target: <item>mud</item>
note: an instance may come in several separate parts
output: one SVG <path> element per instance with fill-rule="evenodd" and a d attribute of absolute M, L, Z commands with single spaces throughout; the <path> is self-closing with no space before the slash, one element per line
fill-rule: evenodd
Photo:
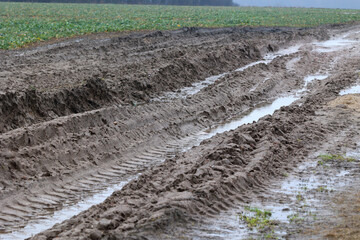
<path fill-rule="evenodd" d="M 164 229 L 180 222 L 194 221 L 199 215 L 214 217 L 220 212 L 232 207 L 235 203 L 250 201 L 252 195 L 261 190 L 262 186 L 285 171 L 290 171 L 296 164 L 307 156 L 309 150 L 314 148 L 324 140 L 330 137 L 349 123 L 344 121 L 340 124 L 336 117 L 326 114 L 318 116 L 315 112 L 321 110 L 320 100 L 330 96 L 324 93 L 307 98 L 302 106 L 284 107 L 273 115 L 262 118 L 258 122 L 240 127 L 233 131 L 216 136 L 209 141 L 204 142 L 197 148 L 155 167 L 141 175 L 138 180 L 133 181 L 124 187 L 122 191 L 116 192 L 103 203 L 93 207 L 68 221 L 58 225 L 33 239 L 41 239 L 41 235 L 51 239 L 54 235 L 60 238 L 75 239 L 81 236 L 107 239 L 121 239 L 133 237 L 157 239 L 162 238 L 161 233 Z M 335 86 L 331 85 L 325 92 L 331 92 Z"/>
<path fill-rule="evenodd" d="M 336 99 L 330 102 L 329 105 L 333 107 L 338 107 L 342 106 L 346 108 L 354 109 L 355 111 L 360 112 L 360 96 L 359 94 L 355 95 L 346 95 L 339 97 Z"/>
<path fill-rule="evenodd" d="M 12 113 L 6 115 L 0 140 L 2 162 L 0 166 L 0 228 L 4 233 L 0 238 L 24 239 L 27 231 L 36 234 L 43 230 L 41 219 L 51 215 L 64 217 L 51 223 L 56 223 L 70 216 L 67 211 L 76 205 L 80 211 L 84 199 L 111 193 L 122 182 L 130 182 L 103 202 L 38 235 L 33 239 L 119 239 L 147 237 L 157 239 L 174 235 L 180 227 L 186 236 L 191 228 L 186 224 L 197 223 L 199 219 L 215 217 L 238 204 L 251 202 L 271 181 L 280 179 L 283 171 L 290 172 L 322 143 L 355 124 L 354 115 L 346 112 L 357 108 L 357 95 L 336 98 L 339 92 L 359 83 L 357 25 L 342 29 L 289 29 L 283 28 L 233 29 L 183 29 L 178 31 L 135 34 L 107 40 L 90 39 L 49 47 L 43 47 L 17 52 L 4 52 L 1 68 L 7 69 L 6 79 L 13 79 L 13 85 L 5 84 L 10 89 L 3 89 L 6 100 L 1 103 Z M 31 88 L 23 80 L 15 80 L 17 73 L 43 66 L 33 80 L 38 85 Z M 342 38 L 342 44 L 333 51 L 318 51 L 318 40 L 327 40 L 330 35 L 332 42 Z M 272 114 L 278 107 L 290 104 L 271 115 L 258 119 L 266 114 Z M 67 70 L 64 63 L 77 63 Z M 53 70 L 62 74 L 50 77 Z M 141 172 L 137 180 L 129 180 Z M 57 61 L 60 69 L 54 69 Z M 105 73 L 95 69 L 107 69 Z M 45 75 L 50 80 L 45 84 Z"/>
<path fill-rule="evenodd" d="M 174 236 L 178 240 L 178 225 L 199 221 L 199 218 L 208 218 L 215 217 L 222 212 L 230 209 L 240 203 L 250 203 L 253 197 L 264 195 L 264 190 L 271 181 L 281 178 L 284 172 L 291 172 L 298 164 L 306 159 L 310 153 L 323 146 L 324 141 L 337 137 L 341 132 L 352 129 L 357 124 L 357 120 L 352 113 L 348 113 L 340 107 L 328 109 L 329 102 L 335 99 L 340 90 L 358 81 L 357 64 L 349 64 L 354 58 L 343 58 L 341 62 L 336 62 L 338 69 L 323 69 L 320 65 L 315 72 L 330 72 L 329 77 L 310 81 L 305 81 L 309 75 L 301 76 L 299 82 L 305 85 L 307 93 L 301 99 L 290 106 L 282 108 L 271 116 L 262 117 L 259 121 L 246 125 L 241 126 L 235 130 L 217 135 L 209 140 L 203 141 L 199 147 L 194 148 L 144 172 L 138 179 L 131 182 L 120 191 L 116 192 L 103 203 L 95 206 L 71 219 L 55 226 L 51 229 L 38 235 L 33 239 L 76 239 L 81 237 L 96 239 L 117 239 L 138 238 L 159 239 Z M 301 84 L 295 84 L 292 89 L 301 89 Z M 221 81 L 210 88 L 215 88 L 221 85 Z M 286 69 L 286 60 L 282 67 Z M 265 65 L 259 65 L 257 71 Z M 242 73 L 233 73 L 230 77 Z M 185 238 L 187 230 L 183 231 Z M 301 59 L 297 64 L 302 64 Z"/>
<path fill-rule="evenodd" d="M 50 47 L 43 47 L 17 52 L 3 51 L 0 57 L 0 77 L 3 83 L 0 87 L 1 97 L 1 115 L 0 132 L 4 132 L 21 127 L 67 115 L 96 109 L 116 103 L 121 104 L 135 104 L 146 102 L 164 92 L 169 91 L 174 91 L 210 76 L 241 66 L 260 58 L 264 54 L 296 40 L 310 38 L 324 39 L 328 36 L 324 30 L 275 28 L 247 28 L 209 29 L 186 28 L 176 31 L 141 33 L 99 40 L 85 39 L 67 44 L 60 44 Z"/>

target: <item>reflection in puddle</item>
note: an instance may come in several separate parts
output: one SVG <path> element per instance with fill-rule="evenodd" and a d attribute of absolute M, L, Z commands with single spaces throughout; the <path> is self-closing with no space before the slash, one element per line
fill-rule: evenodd
<path fill-rule="evenodd" d="M 340 91 L 339 95 L 343 96 L 341 95 L 352 94 L 360 94 L 360 85 L 356 85 L 347 89 L 345 89 L 341 91 Z"/>
<path fill-rule="evenodd" d="M 248 235 L 253 235 L 255 236 L 260 235 L 265 236 L 268 234 L 263 234 L 258 231 L 265 230 L 267 229 L 263 229 L 249 228 L 246 223 L 241 220 L 240 217 L 242 213 L 250 216 L 249 212 L 243 207 L 239 206 L 236 212 L 235 208 L 231 211 L 224 212 L 215 218 L 210 218 L 205 221 L 201 221 L 195 225 L 191 226 L 187 231 L 185 236 L 189 239 L 198 239 L 196 240 L 205 239 L 219 240 L 226 239 L 230 240 L 247 239 L 254 239 Z M 296 214 L 288 208 L 282 205 L 267 205 L 265 208 L 260 207 L 256 204 L 249 207 L 253 208 L 257 208 L 261 211 L 265 210 L 271 213 L 271 216 L 267 220 L 279 224 L 280 222 L 285 224 L 289 222 L 289 216 Z M 283 236 L 287 233 L 279 229 L 274 229 L 274 236 Z M 262 238 L 254 238 L 257 239 L 264 239 Z"/>
<path fill-rule="evenodd" d="M 110 186 L 106 189 L 90 197 L 86 198 L 74 205 L 68 206 L 60 210 L 55 212 L 52 216 L 47 216 L 40 220 L 35 220 L 31 221 L 22 229 L 5 234 L 0 234 L 0 240 L 22 240 L 31 237 L 36 234 L 40 232 L 50 228 L 57 223 L 60 223 L 74 216 L 96 204 L 101 203 L 115 191 L 120 190 L 129 182 L 135 177 L 119 183 L 115 185 Z"/>
<path fill-rule="evenodd" d="M 162 96 L 154 99 L 151 101 L 161 101 L 169 99 L 187 98 L 187 97 L 195 94 L 202 90 L 202 89 L 215 83 L 216 81 L 224 76 L 230 74 L 227 72 L 221 74 L 213 76 L 207 78 L 203 81 L 196 83 L 195 83 L 190 87 L 185 87 L 181 89 L 176 92 L 170 92 L 166 93 Z M 292 47 L 280 50 L 279 51 L 275 53 L 271 53 L 266 55 L 263 60 L 258 61 L 254 62 L 235 70 L 235 72 L 240 72 L 244 71 L 249 68 L 260 64 L 262 63 L 264 64 L 268 64 L 272 62 L 275 58 L 295 53 L 299 51 L 300 45 L 297 45 Z"/>
<path fill-rule="evenodd" d="M 233 130 L 237 128 L 242 125 L 254 122 L 267 115 L 272 114 L 277 110 L 284 106 L 288 106 L 298 99 L 297 97 L 293 96 L 289 96 L 287 97 L 282 97 L 275 100 L 272 104 L 262 107 L 254 109 L 251 113 L 239 119 L 230 122 L 219 126 L 209 132 L 205 136 L 208 138 L 214 136 L 219 133 L 224 133 L 222 132 Z"/>
<path fill-rule="evenodd" d="M 264 59 L 256 62 L 251 63 L 243 67 L 239 68 L 234 71 L 238 72 L 241 72 L 253 66 L 261 64 L 266 64 L 266 65 L 272 62 L 275 58 L 287 55 L 293 54 L 299 51 L 300 45 L 297 45 L 292 47 L 280 50 L 278 52 L 265 55 Z"/>
<path fill-rule="evenodd" d="M 311 82 L 315 80 L 323 80 L 329 77 L 328 75 L 311 75 L 304 78 L 305 83 L 305 87 L 307 87 L 307 85 Z"/>
<path fill-rule="evenodd" d="M 197 83 L 195 83 L 190 87 L 185 87 L 181 89 L 177 92 L 169 92 L 167 93 L 163 96 L 153 99 L 153 101 L 157 100 L 159 101 L 168 99 L 172 99 L 185 98 L 191 95 L 194 95 L 200 91 L 204 88 L 215 83 L 216 81 L 227 74 L 229 73 L 223 73 L 218 75 L 217 75 L 206 78 L 205 80 Z"/>
<path fill-rule="evenodd" d="M 87 198 L 73 206 L 66 207 L 61 210 L 56 212 L 51 216 L 44 217 L 44 220 L 35 220 L 22 229 L 12 233 L 0 235 L 0 239 L 23 239 L 29 237 L 47 229 L 53 226 L 54 224 L 59 223 L 89 208 L 93 205 L 101 203 L 115 191 L 120 189 L 132 179 L 129 179 L 116 185 L 110 185 L 107 189 L 96 194 L 91 197 Z M 200 144 L 202 140 L 208 139 L 217 134 L 234 129 L 244 124 L 250 123 L 257 120 L 266 115 L 271 114 L 276 110 L 283 106 L 288 106 L 299 98 L 292 96 L 284 97 L 279 98 L 269 105 L 255 109 L 249 114 L 241 118 L 220 126 L 211 131 L 205 131 L 200 133 L 194 137 L 181 142 L 184 145 L 179 145 L 177 149 L 174 149 L 174 155 L 177 152 L 182 152 Z M 235 224 L 238 225 L 238 219 Z"/>
<path fill-rule="evenodd" d="M 327 41 L 315 43 L 316 48 L 315 51 L 323 53 L 326 53 L 336 51 L 341 49 L 345 47 L 349 47 L 353 45 L 351 44 L 357 43 L 357 41 L 347 39 L 346 40 L 344 36 L 343 38 L 333 39 Z"/>
<path fill-rule="evenodd" d="M 271 216 L 270 220 L 274 220 L 278 222 L 273 230 L 273 239 L 293 239 L 309 239 L 307 238 L 301 238 L 291 237 L 292 233 L 302 229 L 310 224 L 310 228 L 317 221 L 321 222 L 325 219 L 334 216 L 333 208 L 329 207 L 331 204 L 331 196 L 336 194 L 347 188 L 358 184 L 360 178 L 359 173 L 360 149 L 346 153 L 346 156 L 355 158 L 356 162 L 329 162 L 323 165 L 319 165 L 317 161 L 307 162 L 298 167 L 297 171 L 292 175 L 288 176 L 286 180 L 280 186 L 275 182 L 272 190 L 265 192 L 260 201 L 255 199 L 250 203 L 251 207 L 271 212 Z M 221 213 L 216 219 L 205 219 L 197 224 L 186 229 L 186 235 L 192 239 L 265 239 L 262 232 L 247 227 L 238 217 L 244 206 L 235 207 L 230 211 Z"/>
<path fill-rule="evenodd" d="M 305 83 L 303 88 L 298 91 L 298 93 L 302 93 L 306 91 L 309 83 L 310 83 L 315 80 L 323 80 L 329 77 L 328 75 L 310 75 L 306 77 L 305 76 L 304 81 Z"/>
<path fill-rule="evenodd" d="M 247 227 L 240 222 L 238 213 L 234 212 L 224 213 L 219 215 L 216 219 L 213 218 L 208 220 L 206 224 L 200 224 L 193 227 L 190 231 L 186 233 L 187 238 L 197 240 L 204 239 L 227 239 L 231 240 L 236 239 L 244 239 L 246 236 L 246 231 Z"/>

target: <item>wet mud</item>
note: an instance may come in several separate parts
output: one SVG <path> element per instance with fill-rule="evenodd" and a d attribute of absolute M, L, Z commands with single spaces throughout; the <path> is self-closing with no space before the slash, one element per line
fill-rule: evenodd
<path fill-rule="evenodd" d="M 205 78 L 246 64 L 260 58 L 268 52 L 274 51 L 279 47 L 299 39 L 314 38 L 321 40 L 328 37 L 324 30 L 308 30 L 280 28 L 248 28 L 210 29 L 185 28 L 181 30 L 128 35 L 99 40 L 84 40 L 65 45 L 59 44 L 50 48 L 42 47 L 17 52 L 11 51 L 3 51 L 0 57 L 0 77 L 3 83 L 0 87 L 1 113 L 0 132 L 4 132 L 21 127 L 67 115 L 96 109 L 116 103 L 124 105 L 135 104 L 146 102 L 166 91 L 174 91 Z"/>
<path fill-rule="evenodd" d="M 89 39 L 48 48 L 43 47 L 15 52 L 4 52 L 0 73 L 13 84 L 3 84 L 2 119 L 0 142 L 1 151 L 0 180 L 0 239 L 23 239 L 27 237 L 39 239 L 206 239 L 217 229 L 214 239 L 225 238 L 220 228 L 233 229 L 229 234 L 240 234 L 233 221 L 231 226 L 213 224 L 210 230 L 208 222 L 224 217 L 229 212 L 239 215 L 239 210 L 265 199 L 275 199 L 267 204 L 282 209 L 275 194 L 271 194 L 284 179 L 284 174 L 296 173 L 297 168 L 321 152 L 328 154 L 332 146 L 344 142 L 350 145 L 349 134 L 355 139 L 358 135 L 358 101 L 357 87 L 359 83 L 358 25 L 334 28 L 302 29 L 273 28 L 183 29 L 178 31 L 137 34 L 104 40 Z M 277 236 L 306 236 L 291 225 L 273 228 Z M 264 237 L 256 231 L 249 235 L 248 228 L 243 225 L 241 237 Z M 35 76 L 24 79 L 25 70 L 36 72 Z M 288 203 L 289 213 L 295 213 L 297 209 Z M 301 225 L 301 229 L 311 230 L 310 225 Z"/>
<path fill-rule="evenodd" d="M 55 233 L 58 238 L 76 238 L 83 235 L 100 239 L 148 238 L 153 239 L 165 238 L 175 234 L 169 230 L 174 224 L 196 221 L 198 216 L 213 217 L 241 202 L 250 202 L 253 196 L 262 192 L 262 187 L 271 180 L 282 175 L 284 171 L 291 171 L 297 163 L 306 157 L 309 151 L 350 123 L 343 121 L 339 123 L 336 117 L 325 114 L 319 116 L 315 113 L 321 110 L 321 103 L 323 98 L 330 97 L 325 93 L 310 97 L 300 106 L 283 107 L 272 116 L 267 116 L 252 124 L 242 126 L 233 131 L 213 137 L 210 141 L 203 142 L 200 146 L 162 164 L 142 174 L 138 179 L 131 182 L 120 191 L 113 194 L 103 203 L 93 207 L 68 221 L 58 225 L 34 238 L 40 240 L 42 235 L 48 237 Z M 333 86 L 325 92 L 334 90 Z M 169 231 L 164 235 L 163 231 Z"/>

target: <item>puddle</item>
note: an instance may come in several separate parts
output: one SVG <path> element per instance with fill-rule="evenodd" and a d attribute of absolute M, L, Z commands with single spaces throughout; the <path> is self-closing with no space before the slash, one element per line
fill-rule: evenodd
<path fill-rule="evenodd" d="M 280 50 L 278 52 L 265 55 L 264 59 L 256 62 L 251 63 L 243 67 L 236 69 L 235 72 L 241 72 L 246 70 L 247 69 L 256 65 L 262 64 L 262 63 L 267 65 L 268 64 L 272 62 L 275 58 L 287 55 L 293 54 L 299 51 L 300 45 L 297 45 L 292 47 Z"/>
<path fill-rule="evenodd" d="M 256 65 L 258 65 L 262 63 L 265 64 L 269 64 L 272 60 L 272 59 L 270 60 L 262 60 L 255 62 L 249 64 L 243 67 L 236 69 L 235 72 L 241 72 L 246 70 L 247 69 Z"/>
<path fill-rule="evenodd" d="M 93 205 L 101 203 L 116 190 L 119 190 L 132 179 L 129 179 L 118 184 L 109 186 L 108 188 L 74 205 L 66 207 L 59 211 L 57 211 L 51 216 L 44 216 L 44 219 L 31 221 L 23 228 L 8 234 L 0 234 L 0 240 L 11 239 L 24 239 L 52 227 L 54 224 L 59 223 L 89 208 Z M 177 153 L 186 151 L 191 148 L 200 144 L 203 140 L 208 139 L 219 133 L 235 129 L 244 124 L 251 123 L 258 120 L 265 115 L 271 114 L 276 110 L 283 106 L 288 106 L 299 98 L 293 96 L 289 96 L 287 97 L 280 97 L 270 104 L 253 110 L 249 114 L 225 124 L 219 126 L 211 130 L 200 132 L 199 134 L 182 139 L 177 148 L 165 154 L 173 156 Z"/>
<path fill-rule="evenodd" d="M 213 76 L 207 78 L 203 81 L 196 83 L 189 87 L 185 87 L 181 89 L 176 92 L 168 92 L 163 95 L 163 96 L 156 98 L 152 99 L 152 101 L 163 101 L 168 99 L 172 99 L 187 98 L 187 97 L 195 94 L 202 90 L 202 89 L 215 83 L 216 81 L 224 76 L 229 74 L 229 72 L 226 72 L 221 74 Z M 295 53 L 299 51 L 300 45 L 297 45 L 292 47 L 280 50 L 278 52 L 265 55 L 263 60 L 258 61 L 254 62 L 242 67 L 235 70 L 235 72 L 241 72 L 249 68 L 257 65 L 262 63 L 267 64 L 271 63 L 275 58 L 280 57 L 286 55 Z"/>
<path fill-rule="evenodd" d="M 348 187 L 357 186 L 360 179 L 360 149 L 348 152 L 345 156 L 355 158 L 355 161 L 348 162 L 344 161 L 334 162 L 327 162 L 323 165 L 318 162 L 319 158 L 316 158 L 309 162 L 303 163 L 291 176 L 287 176 L 286 180 L 281 184 L 274 183 L 273 189 L 265 192 L 261 200 L 253 199 L 249 206 L 263 211 L 265 210 L 271 213 L 270 221 L 275 221 L 276 223 L 270 230 L 264 231 L 260 227 L 258 230 L 251 228 L 239 218 L 241 212 L 245 212 L 246 207 L 242 206 L 235 207 L 231 210 L 221 214 L 215 219 L 205 219 L 194 225 L 189 227 L 182 234 L 193 239 L 266 239 L 309 239 L 307 238 L 298 238 L 296 234 L 303 229 L 310 228 L 316 223 L 322 223 L 336 216 L 331 205 L 332 197 L 340 193 Z M 314 239 L 324 239 L 320 237 Z"/>
<path fill-rule="evenodd" d="M 186 237 L 189 239 L 199 240 L 202 239 L 230 239 L 228 240 L 237 239 L 245 239 L 246 235 L 246 226 L 241 224 L 238 213 L 234 212 L 230 212 L 226 214 L 221 214 L 215 219 L 209 219 L 206 224 L 193 227 L 190 232 L 186 232 Z"/>
<path fill-rule="evenodd" d="M 210 138 L 214 136 L 219 133 L 221 133 L 235 129 L 242 125 L 254 122 L 254 121 L 258 121 L 260 118 L 270 114 L 270 115 L 274 113 L 274 112 L 284 106 L 288 106 L 300 98 L 293 96 L 288 96 L 286 97 L 282 97 L 277 99 L 272 103 L 268 105 L 258 108 L 255 109 L 249 113 L 249 114 L 242 117 L 234 120 L 228 123 L 226 123 L 208 131 L 204 136 L 206 138 Z"/>
<path fill-rule="evenodd" d="M 5 234 L 0 234 L 0 240 L 22 240 L 33 236 L 40 232 L 50 228 L 57 223 L 60 223 L 67 219 L 69 219 L 74 216 L 94 205 L 101 203 L 115 191 L 120 190 L 130 181 L 136 178 L 135 177 L 124 181 L 123 181 L 115 185 L 113 185 L 102 191 L 90 197 L 84 199 L 76 204 L 77 205 L 66 206 L 62 209 L 56 212 L 51 216 L 44 217 L 44 219 L 31 221 L 22 229 Z"/>
<path fill-rule="evenodd" d="M 344 96 L 342 95 L 351 94 L 360 94 L 360 85 L 356 85 L 354 86 L 340 91 L 339 95 Z"/>
<path fill-rule="evenodd" d="M 310 75 L 304 78 L 304 87 L 297 92 L 297 93 L 301 93 L 300 94 L 306 91 L 309 84 L 310 83 L 315 80 L 323 80 L 329 77 L 329 75 Z"/>
<path fill-rule="evenodd" d="M 263 84 L 269 80 L 270 80 L 270 78 L 266 78 L 261 82 L 258 83 L 248 91 L 253 92 L 257 89 L 258 85 L 259 87 L 262 83 Z"/>
<path fill-rule="evenodd" d="M 305 87 L 307 87 L 307 85 L 311 82 L 315 80 L 323 80 L 329 77 L 328 75 L 311 75 L 304 78 L 305 83 Z"/>
<path fill-rule="evenodd" d="M 344 36 L 344 37 L 336 39 L 332 39 L 327 41 L 314 43 L 314 44 L 316 47 L 315 51 L 322 53 L 324 53 L 333 52 L 344 48 L 345 47 L 351 47 L 354 43 L 358 43 L 358 41 L 351 40 L 347 39 L 344 38 L 347 36 Z"/>
<path fill-rule="evenodd" d="M 254 214 L 250 214 L 243 207 L 239 207 L 239 208 L 236 212 L 235 210 L 222 213 L 216 218 L 207 219 L 191 227 L 189 231 L 185 233 L 187 239 L 206 240 L 210 239 L 215 240 L 226 239 L 230 240 L 249 239 L 264 239 L 262 238 L 249 238 L 249 235 L 267 235 L 265 234 L 261 234 L 260 231 L 255 228 L 250 229 L 245 222 L 241 220 L 241 215 L 245 214 L 248 216 L 254 216 Z M 271 216 L 267 219 L 270 221 L 276 221 L 278 225 L 279 222 L 286 223 L 289 221 L 289 217 L 295 213 L 282 206 L 267 206 L 266 209 L 261 209 L 271 212 Z M 285 235 L 286 233 L 279 229 L 272 232 L 278 236 Z M 249 208 L 257 208 L 257 206 L 255 205 Z M 267 239 L 273 239 L 272 237 Z"/>
<path fill-rule="evenodd" d="M 217 75 L 206 78 L 205 80 L 197 83 L 195 83 L 190 87 L 185 87 L 181 89 L 177 92 L 170 92 L 163 94 L 165 95 L 154 99 L 152 100 L 154 101 L 160 101 L 168 99 L 172 99 L 185 98 L 191 95 L 194 95 L 200 91 L 204 88 L 215 83 L 217 80 L 224 76 L 228 74 L 229 73 L 223 73 L 218 75 Z"/>
<path fill-rule="evenodd" d="M 295 69 L 295 64 L 299 62 L 302 58 L 303 57 L 297 57 L 292 59 L 286 63 L 286 67 L 288 71 L 294 71 Z"/>

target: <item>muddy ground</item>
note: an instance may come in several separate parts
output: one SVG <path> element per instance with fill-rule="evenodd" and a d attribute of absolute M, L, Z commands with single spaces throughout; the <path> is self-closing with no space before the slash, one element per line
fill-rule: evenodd
<path fill-rule="evenodd" d="M 4 132 L 21 127 L 75 113 L 79 113 L 115 104 L 122 105 L 137 104 L 145 102 L 165 91 L 175 91 L 183 86 L 187 86 L 206 77 L 227 71 L 261 58 L 261 56 L 293 41 L 301 39 L 326 39 L 327 35 L 325 30 L 274 28 L 244 28 L 210 29 L 185 28 L 177 31 L 142 33 L 97 40 L 87 39 L 77 39 L 67 43 L 45 46 L 26 51 L 3 51 L 0 57 L 0 68 L 2 83 L 0 87 L 1 110 L 2 116 L 0 124 L 0 132 Z"/>
<path fill-rule="evenodd" d="M 135 178 L 103 202 L 43 232 L 35 231 L 33 239 L 180 239 L 230 239 L 223 236 L 209 238 L 204 232 L 194 231 L 210 219 L 216 219 L 227 211 L 240 209 L 243 204 L 251 205 L 257 202 L 279 203 L 282 194 L 276 194 L 275 188 L 284 180 L 285 173 L 301 176 L 295 169 L 308 161 L 317 161 L 318 155 L 331 153 L 335 154 L 357 148 L 359 142 L 359 94 L 339 96 L 342 90 L 359 83 L 360 58 L 359 25 L 330 26 L 313 29 L 268 28 L 186 29 L 169 32 L 141 33 L 109 38 L 93 39 L 77 39 L 53 45 L 18 51 L 3 51 L 0 57 L 1 97 L 0 144 L 1 148 L 0 179 L 0 230 L 4 239 L 32 222 L 56 213 L 66 206 L 75 204 L 109 186 Z M 278 224 L 277 228 L 270 227 L 272 237 L 307 239 L 311 236 L 328 237 L 343 232 L 344 236 L 350 231 L 339 222 L 326 224 L 321 233 L 312 227 L 327 221 L 314 220 L 296 224 Z M 278 98 L 293 96 L 294 102 L 289 106 L 282 107 L 272 115 L 265 115 L 258 121 L 237 127 L 229 132 L 220 131 L 197 146 L 201 139 L 198 133 L 205 131 L 210 132 L 218 126 L 241 118 Z M 181 90 L 214 75 L 219 75 L 215 80 L 194 91 Z M 242 236 L 246 238 L 265 238 L 266 230 Z M 300 204 L 285 197 L 289 210 L 296 211 Z M 334 193 L 328 201 L 337 201 Z M 278 229 L 286 233 L 278 235 Z M 345 215 L 341 221 L 348 222 Z"/>

